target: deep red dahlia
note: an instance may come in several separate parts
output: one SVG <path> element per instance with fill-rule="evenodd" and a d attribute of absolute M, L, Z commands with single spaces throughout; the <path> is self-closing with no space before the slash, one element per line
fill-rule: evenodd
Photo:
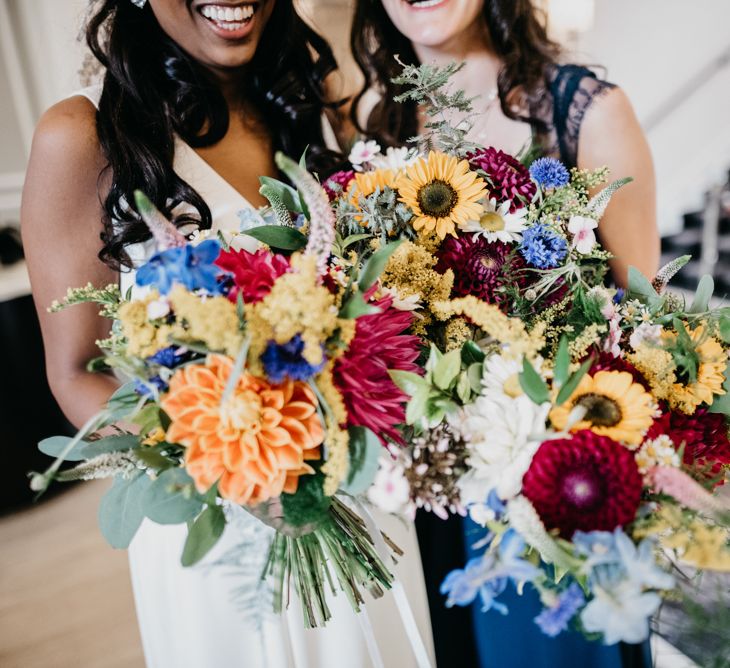
<path fill-rule="evenodd" d="M 458 237 L 447 237 L 437 252 L 438 261 L 435 267 L 436 271 L 444 273 L 450 268 L 454 274 L 453 298 L 471 295 L 489 303 L 499 304 L 507 298 L 503 289 L 507 281 L 507 275 L 508 263 L 518 258 L 510 245 L 499 241 L 489 242 L 479 235 L 466 234 Z"/>
<path fill-rule="evenodd" d="M 544 442 L 538 450 L 523 480 L 523 493 L 531 501 L 548 530 L 557 529 L 564 538 L 570 539 L 576 530 L 589 531 L 598 530 L 611 531 L 634 520 L 641 499 L 642 479 L 633 455 L 628 449 L 607 437 L 586 430 L 578 432 L 570 438 Z"/>
<path fill-rule="evenodd" d="M 330 202 L 336 199 L 346 191 L 350 183 L 354 179 L 355 173 L 351 170 L 344 170 L 333 173 L 323 184 L 323 187 L 328 196 Z"/>
<path fill-rule="evenodd" d="M 290 267 L 289 260 L 284 256 L 262 249 L 255 253 L 251 253 L 245 250 L 230 250 L 221 252 L 215 264 L 233 275 L 234 284 L 227 297 L 235 303 L 240 292 L 245 303 L 255 303 L 262 300 L 270 291 L 277 278 L 288 271 Z"/>
<path fill-rule="evenodd" d="M 530 175 L 529 170 L 514 157 L 492 147 L 479 150 L 468 156 L 471 168 L 483 170 L 486 174 L 489 185 L 490 197 L 495 197 L 499 203 L 510 200 L 512 212 L 530 202 L 536 193 L 536 186 Z"/>
<path fill-rule="evenodd" d="M 392 298 L 388 297 L 373 303 L 382 310 L 375 314 L 363 316 L 357 319 L 355 335 L 346 353 L 337 360 L 334 367 L 334 382 L 342 395 L 348 412 L 348 426 L 362 426 L 368 428 L 385 442 L 385 435 L 397 442 L 401 442 L 396 426 L 405 422 L 405 405 L 409 397 L 391 380 L 388 370 L 400 370 L 419 373 L 419 368 L 415 361 L 419 354 L 419 337 L 405 334 L 412 321 L 412 313 L 392 308 Z"/>
<path fill-rule="evenodd" d="M 663 434 L 669 436 L 677 448 L 684 446 L 683 462 L 699 480 L 710 480 L 719 477 L 725 467 L 730 466 L 730 440 L 728 436 L 728 426 L 724 414 L 710 413 L 707 408 L 700 408 L 692 415 L 670 410 L 663 404 L 661 417 L 656 419 L 647 434 L 646 439 L 653 439 Z M 716 484 L 723 484 L 719 480 Z"/>

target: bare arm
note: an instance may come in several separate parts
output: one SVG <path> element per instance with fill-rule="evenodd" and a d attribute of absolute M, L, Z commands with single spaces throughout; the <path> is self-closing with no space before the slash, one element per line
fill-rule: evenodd
<path fill-rule="evenodd" d="M 657 273 L 659 262 L 660 248 L 656 217 L 656 193 L 654 167 L 648 144 L 628 98 L 621 89 L 613 89 L 595 101 L 588 111 L 581 127 L 578 157 L 578 167 L 590 169 L 606 166 L 611 169 L 611 180 L 629 176 L 635 180 L 615 194 L 598 228 L 601 242 L 615 257 L 611 264 L 614 279 L 621 286 L 626 286 L 628 267 L 634 266 L 651 279 Z"/>
<path fill-rule="evenodd" d="M 21 213 L 22 232 L 35 302 L 41 325 L 50 387 L 61 408 L 72 423 L 79 427 L 102 407 L 119 384 L 113 376 L 86 372 L 86 363 L 100 353 L 94 342 L 108 335 L 110 323 L 98 315 L 98 308 L 92 304 L 75 306 L 60 313 L 50 314 L 46 310 L 53 300 L 63 298 L 68 287 L 80 287 L 90 282 L 99 287 L 118 281 L 118 274 L 99 260 L 102 209 L 97 188 L 100 174 L 105 165 L 96 134 L 94 108 L 86 99 L 75 97 L 57 104 L 44 114 L 35 132 L 23 194 Z"/>

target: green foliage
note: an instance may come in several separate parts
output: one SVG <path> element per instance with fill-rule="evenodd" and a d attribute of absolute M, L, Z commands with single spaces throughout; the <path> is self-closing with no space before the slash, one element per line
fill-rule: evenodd
<path fill-rule="evenodd" d="M 568 400 L 578 386 L 582 378 L 589 370 L 593 362 L 592 358 L 585 361 L 576 372 L 572 374 L 561 388 L 556 399 L 556 405 L 561 405 Z"/>
<path fill-rule="evenodd" d="M 293 252 L 303 249 L 307 244 L 307 237 L 297 230 L 291 227 L 287 227 L 280 225 L 265 225 L 246 230 L 244 233 L 264 243 L 273 249 Z"/>
<path fill-rule="evenodd" d="M 483 363 L 485 358 L 485 354 L 474 341 L 471 340 L 464 343 L 461 350 L 461 359 L 464 364 L 468 366 L 475 363 Z"/>
<path fill-rule="evenodd" d="M 413 213 L 408 206 L 398 201 L 397 192 L 391 188 L 385 187 L 365 196 L 360 195 L 357 199 L 357 206 L 345 198 L 339 199 L 336 204 L 337 212 L 337 231 L 344 236 L 358 235 L 366 228 L 372 236 L 379 237 L 383 243 L 392 238 L 415 238 L 416 234 L 410 222 L 413 217 Z"/>
<path fill-rule="evenodd" d="M 116 477 L 113 485 L 101 500 L 98 510 L 98 520 L 101 531 L 104 537 L 111 546 L 118 549 L 127 549 L 144 518 L 145 514 L 142 508 L 141 501 L 150 485 L 152 480 L 142 472 L 132 478 Z"/>
<path fill-rule="evenodd" d="M 562 336 L 559 343 L 554 365 L 554 379 L 557 386 L 560 387 L 567 381 L 569 375 L 571 358 L 570 355 L 567 337 Z"/>
<path fill-rule="evenodd" d="M 373 253 L 363 266 L 358 283 L 359 288 L 362 292 L 366 292 L 378 280 L 390 258 L 403 241 L 400 240 L 389 244 L 379 249 Z"/>
<path fill-rule="evenodd" d="M 635 267 L 629 267 L 628 274 L 628 294 L 629 298 L 634 298 L 651 307 L 659 306 L 662 302 L 662 298 L 656 291 L 649 280 Z"/>
<path fill-rule="evenodd" d="M 300 476 L 296 494 L 281 494 L 281 500 L 285 523 L 297 527 L 313 524 L 317 524 L 326 521 L 332 498 L 323 494 L 324 475 L 320 472 L 310 475 Z"/>
<path fill-rule="evenodd" d="M 217 505 L 208 505 L 192 523 L 189 528 L 180 563 L 185 567 L 189 567 L 199 562 L 215 545 L 223 534 L 226 523 L 225 515 L 221 507 Z"/>
<path fill-rule="evenodd" d="M 671 354 L 677 368 L 677 376 L 682 382 L 692 383 L 696 382 L 700 361 L 699 355 L 696 349 L 696 345 L 687 331 L 683 322 L 675 317 L 672 322 L 675 331 L 677 335 L 676 339 L 665 345 L 665 349 Z"/>
<path fill-rule="evenodd" d="M 160 524 L 179 524 L 192 519 L 200 512 L 203 502 L 202 498 L 195 490 L 192 479 L 183 468 L 172 468 L 162 472 L 146 489 L 141 502 L 144 513 L 149 519 Z"/>
<path fill-rule="evenodd" d="M 348 428 L 349 438 L 349 468 L 347 478 L 341 486 L 342 490 L 354 496 L 364 493 L 370 486 L 377 472 L 380 455 L 385 452 L 379 438 L 369 429 L 357 426 Z"/>
<path fill-rule="evenodd" d="M 730 418 L 730 362 L 726 367 L 724 374 L 725 376 L 725 380 L 723 384 L 723 389 L 725 390 L 725 394 L 721 395 L 716 395 L 713 403 L 709 410 L 713 413 L 718 413 L 723 414 Z"/>
<path fill-rule="evenodd" d="M 55 458 L 64 455 L 62 460 L 70 462 L 87 460 L 103 454 L 128 450 L 139 444 L 139 438 L 131 434 L 121 434 L 102 438 L 94 441 L 79 441 L 67 454 L 63 452 L 73 439 L 65 436 L 56 436 L 45 439 L 38 444 L 39 450 L 45 454 Z"/>
<path fill-rule="evenodd" d="M 353 319 L 364 315 L 368 315 L 380 312 L 379 307 L 366 303 L 361 292 L 353 292 L 350 296 L 343 304 L 338 317 L 345 319 Z"/>
<path fill-rule="evenodd" d="M 538 405 L 546 402 L 550 400 L 550 394 L 548 386 L 526 357 L 523 361 L 523 370 L 519 375 L 519 379 L 521 387 L 525 393 L 532 401 Z"/>
<path fill-rule="evenodd" d="M 463 90 L 459 90 L 453 93 L 449 91 L 449 83 L 454 74 L 464 67 L 464 63 L 452 63 L 442 66 L 426 63 L 418 66 L 404 65 L 401 75 L 392 80 L 395 84 L 404 87 L 404 92 L 393 99 L 397 102 L 411 101 L 425 110 L 428 119 L 424 125 L 424 132 L 420 136 L 409 141 L 419 143 L 419 148 L 423 153 L 434 148 L 449 154 L 462 156 L 477 149 L 477 145 L 467 140 L 467 135 L 472 126 L 469 116 L 472 111 L 473 98 L 467 98 Z M 455 115 L 460 116 L 465 119 L 453 126 L 449 119 Z"/>
<path fill-rule="evenodd" d="M 699 314 L 707 312 L 709 309 L 710 303 L 714 290 L 714 281 L 711 275 L 704 275 L 701 279 L 698 285 L 693 302 L 689 310 L 689 314 Z"/>

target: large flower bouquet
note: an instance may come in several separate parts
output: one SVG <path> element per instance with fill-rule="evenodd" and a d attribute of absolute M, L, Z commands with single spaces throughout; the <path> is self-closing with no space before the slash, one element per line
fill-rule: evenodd
<path fill-rule="evenodd" d="M 159 250 L 137 272 L 134 293 L 122 296 L 118 287 L 72 289 L 52 310 L 94 301 L 114 323 L 110 337 L 97 343 L 104 355 L 90 364 L 96 370 L 120 372 L 129 380 L 74 439 L 55 437 L 40 443 L 41 451 L 58 458 L 48 471 L 34 476 L 32 486 L 40 492 L 52 481 L 114 477 L 114 485 L 102 500 L 99 515 L 102 532 L 114 547 L 127 547 L 145 517 L 162 524 L 189 523 L 182 565 L 198 563 L 222 536 L 231 507 L 243 507 L 275 529 L 266 573 L 273 577 L 276 610 L 287 605 L 292 581 L 309 627 L 325 623 L 330 617 L 324 591 L 336 581 L 357 610 L 363 601 L 361 589 L 378 596 L 392 585 L 391 551 L 398 552 L 352 499 L 371 484 L 386 437 L 398 442 L 397 426 L 404 422 L 406 396 L 389 377 L 389 370 L 417 372 L 418 339 L 408 332 L 413 315 L 394 306 L 394 297 L 378 289 L 377 278 L 394 246 L 346 258 L 335 240 L 333 213 L 325 194 L 308 172 L 281 155 L 278 166 L 299 186 L 298 190 L 277 182 L 263 183 L 275 204 L 285 198 L 299 213 L 301 231 L 289 216 L 287 226 L 267 225 L 267 216 L 277 216 L 273 206 L 247 235 L 199 235 L 190 242 L 138 192 L 136 208 L 151 230 Z"/>
<path fill-rule="evenodd" d="M 335 175 L 325 184 L 336 206 L 339 234 L 367 233 L 381 240 L 405 239 L 385 267 L 380 284 L 399 303 L 417 313 L 411 329 L 425 344 L 421 372 L 393 371 L 391 376 L 410 396 L 403 435 L 410 445 L 384 458 L 368 498 L 391 512 L 424 508 L 441 516 L 467 512 L 485 530 L 471 541 L 478 555 L 442 583 L 448 605 L 467 605 L 480 598 L 484 608 L 508 612 L 498 597 L 508 585 L 536 587 L 545 607 L 535 622 L 551 637 L 572 625 L 607 643 L 643 641 L 663 598 L 677 595 L 676 565 L 681 562 L 702 569 L 730 570 L 728 508 L 713 492 L 722 484 L 730 465 L 728 353 L 730 346 L 730 308 L 710 309 L 712 281 L 704 278 L 692 303 L 664 291 L 669 280 L 689 258 L 682 258 L 665 267 L 653 283 L 632 268 L 628 292 L 606 286 L 610 256 L 597 242 L 595 231 L 613 193 L 629 181 L 617 181 L 590 195 L 605 180 L 606 172 L 569 171 L 555 158 L 518 159 L 495 149 L 473 146 L 465 139 L 468 126 L 448 124 L 449 111 L 468 111 L 468 101 L 443 89 L 453 68 L 440 69 L 407 67 L 400 81 L 411 88 L 402 96 L 427 107 L 432 118 L 417 150 L 389 149 L 384 155 L 375 141 L 356 144 L 350 157 L 355 169 Z"/>

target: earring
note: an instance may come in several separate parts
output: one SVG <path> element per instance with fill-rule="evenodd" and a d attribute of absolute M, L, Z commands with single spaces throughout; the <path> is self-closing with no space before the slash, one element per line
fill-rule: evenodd
<path fill-rule="evenodd" d="M 132 3 L 139 8 L 143 8 L 148 0 L 131 0 Z"/>

